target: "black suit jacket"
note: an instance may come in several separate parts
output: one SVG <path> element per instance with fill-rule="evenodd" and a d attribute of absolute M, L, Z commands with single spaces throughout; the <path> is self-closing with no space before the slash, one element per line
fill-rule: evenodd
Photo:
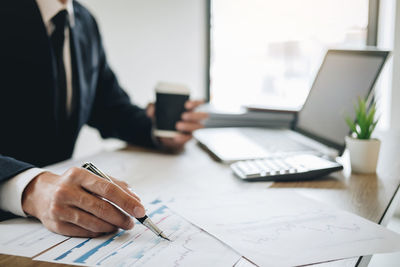
<path fill-rule="evenodd" d="M 79 131 L 85 123 L 98 129 L 104 138 L 113 137 L 135 144 L 152 146 L 151 131 L 151 121 L 146 115 L 144 110 L 132 104 L 129 98 L 119 85 L 116 77 L 107 62 L 99 31 L 95 20 L 88 10 L 78 3 L 73 1 L 75 21 L 71 37 L 76 70 L 75 85 L 78 95 L 76 114 L 72 123 L 65 132 L 61 133 L 60 121 L 57 116 L 56 67 L 50 41 L 38 7 L 35 0 L 2 0 L 0 4 L 0 182 L 34 166 L 40 167 L 70 158 Z"/>

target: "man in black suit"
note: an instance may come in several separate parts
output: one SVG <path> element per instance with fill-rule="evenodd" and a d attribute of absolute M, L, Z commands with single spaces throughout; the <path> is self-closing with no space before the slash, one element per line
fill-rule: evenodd
<path fill-rule="evenodd" d="M 71 168 L 60 176 L 42 169 L 44 166 L 70 158 L 80 129 L 85 124 L 98 128 L 103 138 L 112 137 L 124 140 L 132 144 L 177 151 L 191 138 L 191 132 L 202 127 L 200 122 L 208 114 L 192 111 L 201 103 L 196 101 L 187 101 L 186 110 L 176 128 L 182 133 L 174 139 L 155 139 L 152 135 L 152 122 L 151 118 L 154 114 L 154 106 L 144 110 L 132 104 L 126 93 L 121 89 L 115 76 L 108 64 L 96 22 L 88 10 L 75 1 L 69 0 L 3 0 L 0 5 L 0 121 L 2 126 L 0 132 L 0 208 L 7 210 L 22 216 L 30 215 L 38 218 L 46 227 L 55 232 L 72 236 L 95 236 L 120 228 L 129 229 L 133 227 L 133 220 L 107 202 L 89 193 L 90 192 L 111 200 L 133 216 L 141 218 L 144 214 L 144 209 L 138 197 L 130 191 L 126 183 L 116 180 L 116 186 L 80 168 Z"/>

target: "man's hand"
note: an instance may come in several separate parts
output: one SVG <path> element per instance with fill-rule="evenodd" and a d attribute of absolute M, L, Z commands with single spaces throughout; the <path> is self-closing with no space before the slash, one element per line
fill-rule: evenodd
<path fill-rule="evenodd" d="M 130 191 L 127 184 L 124 182 L 113 179 L 116 185 L 105 180 L 82 168 L 71 168 L 61 176 L 48 172 L 41 173 L 27 186 L 23 194 L 22 205 L 24 212 L 39 219 L 48 229 L 54 232 L 68 236 L 93 237 L 106 233 L 113 232 L 119 228 L 126 229 L 131 229 L 134 225 L 133 220 L 111 204 L 99 197 L 102 197 L 114 203 L 129 214 L 137 218 L 143 217 L 145 214 L 144 206 L 140 203 L 140 198 Z"/>
<path fill-rule="evenodd" d="M 176 136 L 172 138 L 167 138 L 163 137 L 159 139 L 161 143 L 166 149 L 174 151 L 178 151 L 182 149 L 185 143 L 189 141 L 192 137 L 192 133 L 196 130 L 204 127 L 202 123 L 203 120 L 208 118 L 208 113 L 202 112 L 197 112 L 193 110 L 205 102 L 201 101 L 197 101 L 189 100 L 185 103 L 185 107 L 187 111 L 182 114 L 181 121 L 176 123 L 176 128 L 180 133 Z M 154 104 L 149 104 L 147 108 L 147 114 L 150 118 L 154 119 L 155 112 L 155 108 Z"/>

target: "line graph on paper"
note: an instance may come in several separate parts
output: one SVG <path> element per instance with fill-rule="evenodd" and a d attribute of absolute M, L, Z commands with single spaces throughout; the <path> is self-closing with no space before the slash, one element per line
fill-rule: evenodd
<path fill-rule="evenodd" d="M 147 214 L 168 236 L 173 242 L 166 241 L 156 236 L 149 230 L 142 225 L 136 224 L 133 230 L 129 231 L 120 231 L 113 234 L 94 239 L 72 238 L 35 259 L 45 261 L 70 264 L 90 266 L 156 266 L 186 266 L 201 262 L 205 264 L 213 264 L 218 263 L 232 265 L 240 258 L 240 256 L 220 242 L 182 218 L 172 212 L 165 206 L 155 201 L 153 206 L 156 206 Z"/>
<path fill-rule="evenodd" d="M 317 235 L 336 236 L 339 234 L 353 234 L 361 231 L 361 227 L 356 223 L 349 221 L 338 220 L 337 216 L 321 209 L 317 209 L 309 212 L 303 212 L 287 215 L 272 216 L 263 220 L 226 224 L 218 224 L 219 227 L 223 227 L 225 231 L 233 235 L 239 231 L 245 231 L 248 238 L 244 238 L 243 241 L 256 244 L 278 241 L 289 236 L 291 237 L 295 234 L 301 234 L 305 236 L 310 235 Z"/>
<path fill-rule="evenodd" d="M 277 190 L 265 192 L 250 192 L 238 194 L 216 195 L 205 198 L 190 198 L 180 199 L 176 197 L 174 202 L 169 204 L 172 209 L 178 212 L 197 225 L 232 247 L 251 261 L 260 266 L 295 266 L 356 256 L 372 254 L 387 249 L 389 244 L 395 247 L 400 247 L 400 243 L 393 233 L 389 233 L 386 229 L 363 218 L 291 192 Z"/>

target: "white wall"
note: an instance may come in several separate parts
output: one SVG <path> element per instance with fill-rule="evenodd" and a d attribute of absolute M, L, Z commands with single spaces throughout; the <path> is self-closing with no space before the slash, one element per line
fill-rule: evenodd
<path fill-rule="evenodd" d="M 388 130 L 391 126 L 391 109 L 392 103 L 391 99 L 392 89 L 393 67 L 393 57 L 390 55 L 377 81 L 375 90 L 379 117 L 379 121 L 377 129 L 383 131 Z M 380 0 L 379 5 L 379 14 L 377 44 L 380 49 L 392 51 L 394 44 L 395 11 L 395 0 Z"/>
<path fill-rule="evenodd" d="M 383 3 L 387 2 L 391 2 L 391 6 L 393 9 L 395 14 L 394 17 L 394 27 L 393 31 L 394 35 L 392 54 L 393 65 L 392 72 L 393 73 L 392 80 L 391 103 L 391 117 L 390 124 L 391 130 L 400 131 L 400 3 L 395 0 L 383 0 Z M 400 203 L 398 203 L 397 209 L 394 215 L 400 218 Z"/>
<path fill-rule="evenodd" d="M 400 130 L 400 3 L 397 1 L 395 1 L 395 8 L 396 12 L 394 32 L 395 32 L 394 41 L 394 47 L 392 55 L 393 55 L 393 75 L 391 100 L 391 125 L 392 129 Z"/>
<path fill-rule="evenodd" d="M 81 0 L 82 4 L 86 6 L 94 15 L 98 22 L 110 64 L 117 75 L 122 86 L 128 93 L 134 102 L 143 106 L 154 99 L 153 89 L 158 80 L 183 83 L 191 87 L 192 97 L 204 99 L 206 83 L 206 0 L 112 0 Z M 98 151 L 107 147 L 113 147 L 119 143 L 101 141 L 96 131 L 85 127 L 78 140 L 75 151 L 74 157 L 84 156 Z"/>

